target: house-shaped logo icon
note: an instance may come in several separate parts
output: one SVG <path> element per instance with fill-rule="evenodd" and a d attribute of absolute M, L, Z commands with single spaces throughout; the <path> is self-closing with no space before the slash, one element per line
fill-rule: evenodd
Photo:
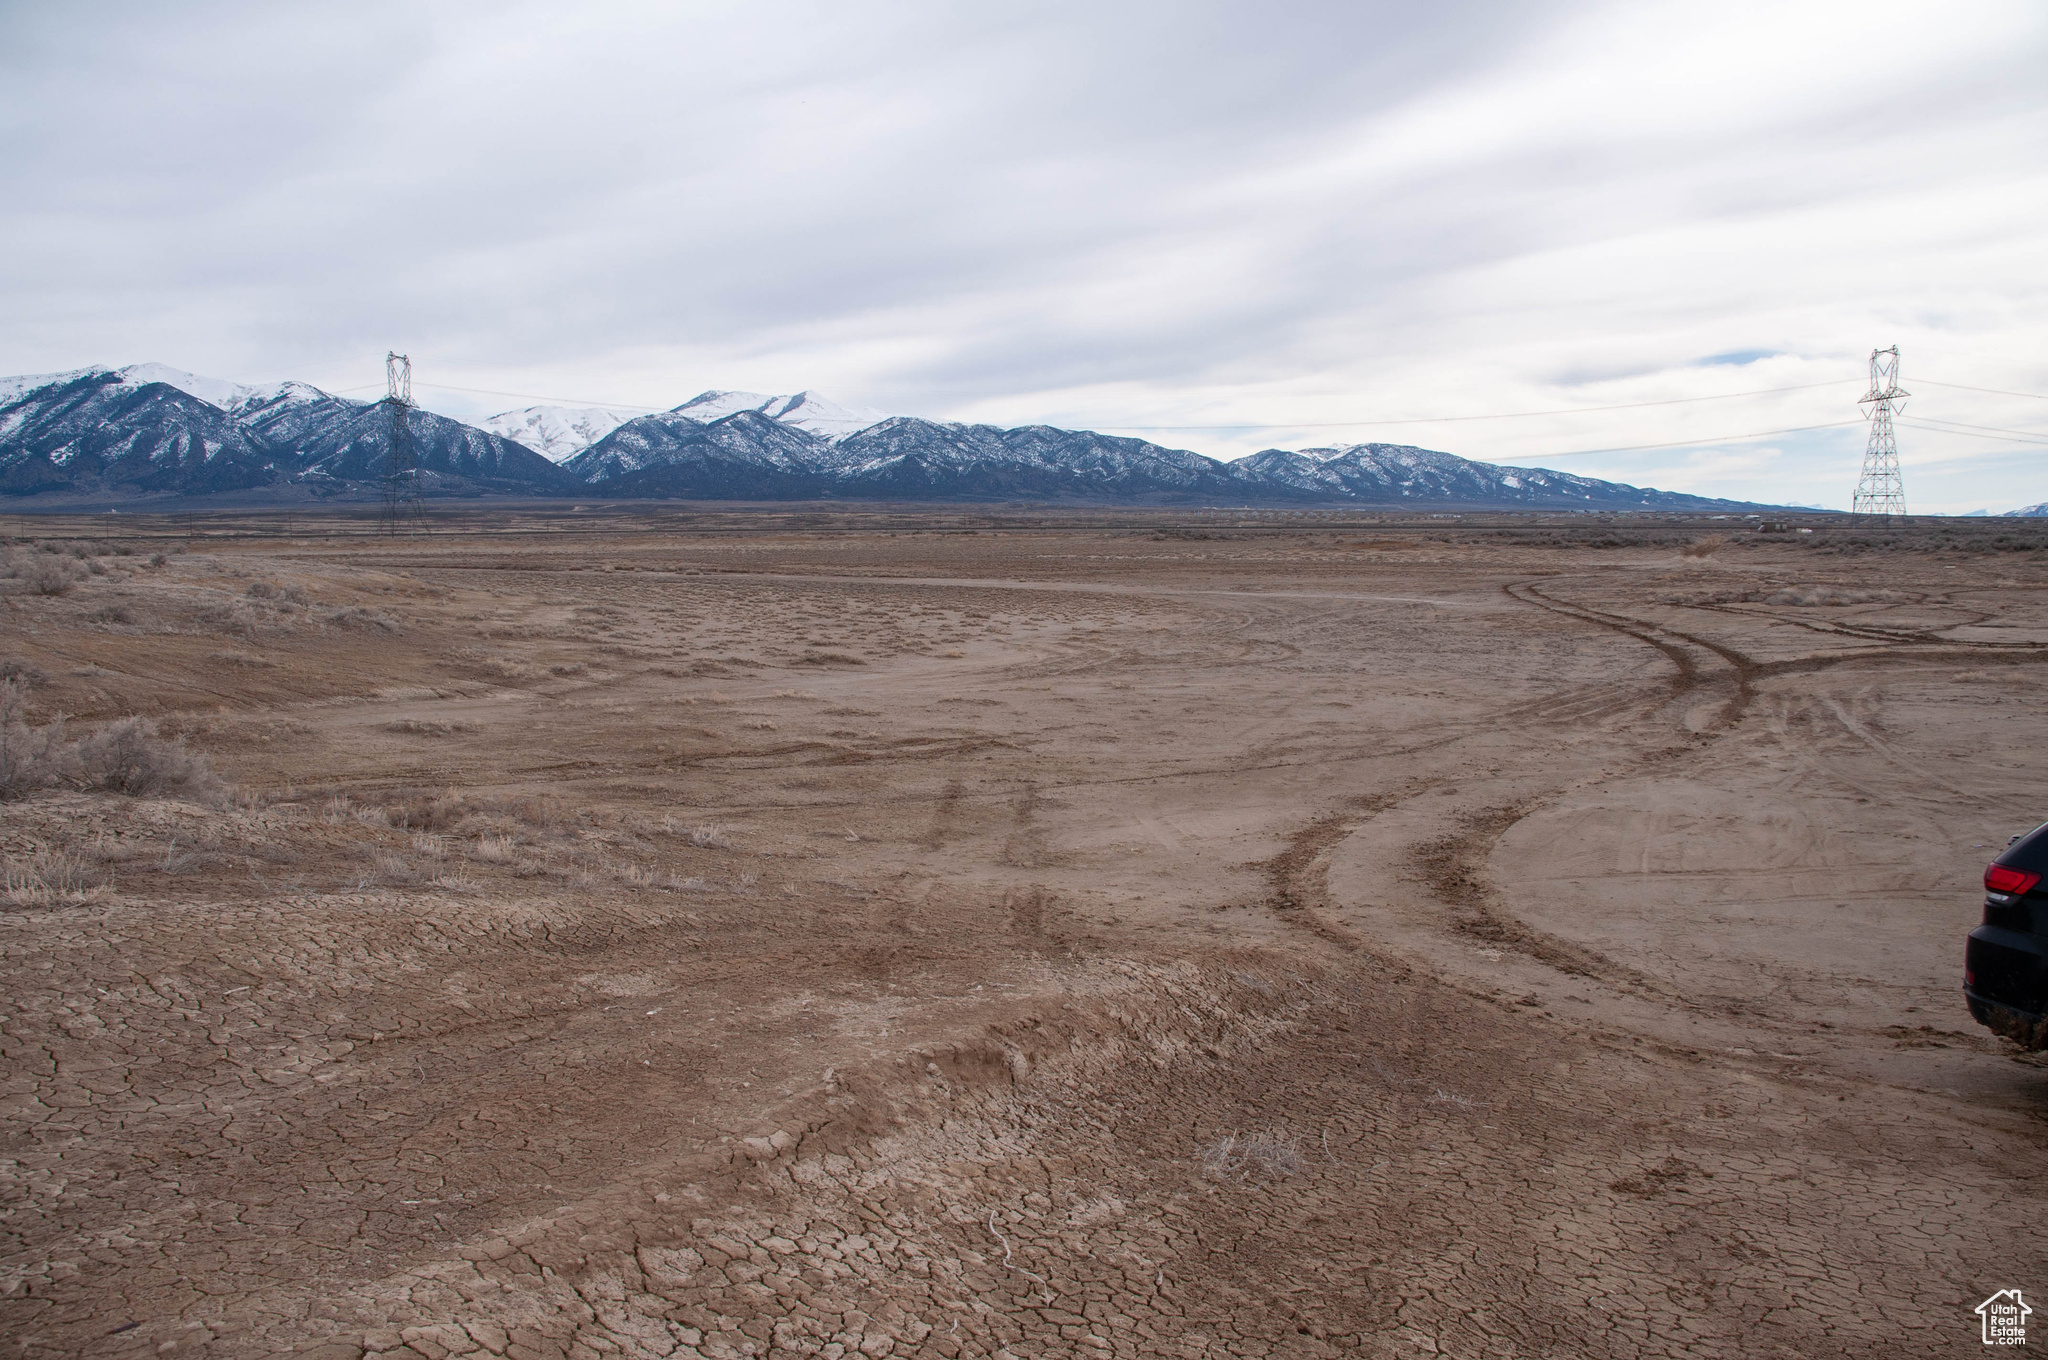
<path fill-rule="evenodd" d="M 2020 1290 L 2016 1288 L 1998 1291 L 1973 1309 L 1982 1320 L 1982 1340 L 1984 1345 L 2025 1346 L 2025 1323 L 2032 1310 L 2024 1301 Z"/>

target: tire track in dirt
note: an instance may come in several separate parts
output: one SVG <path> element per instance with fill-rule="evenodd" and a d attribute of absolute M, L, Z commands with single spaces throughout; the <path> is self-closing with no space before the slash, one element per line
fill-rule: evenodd
<path fill-rule="evenodd" d="M 1539 793 L 1499 807 L 1466 812 L 1446 833 L 1412 846 L 1411 859 L 1432 896 L 1458 912 L 1450 928 L 1492 946 L 1511 948 L 1568 976 L 1585 977 L 1686 1008 L 1691 1005 L 1672 989 L 1600 952 L 1535 929 L 1501 907 L 1498 895 L 1484 879 L 1484 865 L 1500 836 L 1539 807 L 1548 795 Z M 1260 865 L 1268 875 L 1267 907 L 1279 918 L 1348 953 L 1362 953 L 1391 962 L 1393 957 L 1361 935 L 1329 920 L 1327 879 L 1330 855 L 1341 842 L 1379 814 L 1407 802 L 1443 781 L 1435 780 L 1402 791 L 1356 799 L 1348 810 L 1322 815 L 1290 837 L 1288 848 Z M 1755 695 L 1751 677 L 1761 668 L 1734 648 L 1639 620 L 1558 601 L 1525 582 L 1503 584 L 1504 594 L 1553 613 L 1614 630 L 1658 649 L 1676 668 L 1667 692 L 1667 704 L 1701 687 L 1727 681 L 1704 671 L 1689 647 L 1701 648 L 1730 666 L 1737 687 L 1714 724 L 1715 732 L 1730 727 Z M 1511 708 L 1502 718 L 1548 726 L 1572 724 L 1638 707 L 1642 697 L 1626 687 L 1608 685 L 1565 699 L 1544 698 Z M 1662 761 L 1692 748 L 1662 746 L 1638 752 L 1633 765 Z"/>
<path fill-rule="evenodd" d="M 1722 644 L 1647 621 L 1562 601 L 1544 592 L 1531 582 L 1503 584 L 1503 592 L 1522 602 L 1621 633 L 1658 649 L 1677 667 L 1671 690 L 1673 699 L 1701 687 L 1734 683 L 1734 693 L 1725 701 L 1710 730 L 1724 730 L 1737 722 L 1754 696 L 1754 679 L 1757 662 Z M 1715 656 L 1732 669 L 1732 677 L 1717 676 L 1704 669 L 1687 647 L 1697 648 Z"/>
<path fill-rule="evenodd" d="M 1331 850 L 1373 818 L 1424 789 L 1354 798 L 1346 810 L 1321 816 L 1290 836 L 1286 850 L 1256 865 L 1267 877 L 1267 894 L 1263 904 L 1280 920 L 1312 935 L 1347 954 L 1368 956 L 1390 964 L 1394 958 L 1375 947 L 1367 938 L 1332 922 L 1328 916 L 1328 863 Z"/>
<path fill-rule="evenodd" d="M 1493 946 L 1508 948 L 1545 963 L 1565 975 L 1591 978 L 1677 1003 L 1682 998 L 1656 980 L 1595 950 L 1538 930 L 1501 908 L 1499 894 L 1486 878 L 1485 867 L 1499 838 L 1540 806 L 1538 799 L 1467 813 L 1451 832 L 1412 847 L 1413 860 L 1431 894 L 1458 912 L 1450 929 Z"/>

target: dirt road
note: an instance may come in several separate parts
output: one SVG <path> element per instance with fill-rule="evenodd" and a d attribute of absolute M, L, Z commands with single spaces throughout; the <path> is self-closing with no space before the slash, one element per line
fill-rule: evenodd
<path fill-rule="evenodd" d="M 77 727 L 140 712 L 205 753 L 239 792 L 226 805 L 58 791 L 3 805 L 4 1355 L 27 1357 L 855 1356 L 1833 1356 L 1977 1354 L 1976 1303 L 1999 1288 L 2048 1289 L 2048 1066 L 1979 1031 L 1960 1004 L 1960 960 L 1984 862 L 2048 805 L 2048 541 L 1761 535 L 1698 524 L 1627 527 L 962 516 L 475 516 L 397 541 L 321 520 L 0 524 L 78 550 L 67 589 L 1 593 L 0 653 L 36 711 Z"/>

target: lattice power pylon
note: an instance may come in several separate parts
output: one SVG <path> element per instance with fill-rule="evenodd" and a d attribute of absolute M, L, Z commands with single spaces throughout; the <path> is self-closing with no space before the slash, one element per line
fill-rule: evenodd
<path fill-rule="evenodd" d="M 388 532 L 396 533 L 402 523 L 415 525 L 424 517 L 420 494 L 418 458 L 410 423 L 413 406 L 411 395 L 411 368 L 409 356 L 387 352 L 387 396 L 381 404 L 387 408 L 390 422 L 390 444 L 383 478 L 384 526 Z"/>
<path fill-rule="evenodd" d="M 1910 394 L 1898 386 L 1899 352 L 1896 345 L 1884 350 L 1873 350 L 1870 357 L 1871 387 L 1858 405 L 1870 405 L 1871 430 L 1860 476 L 1851 504 L 1855 516 L 1888 519 L 1907 516 L 1893 420 Z"/>

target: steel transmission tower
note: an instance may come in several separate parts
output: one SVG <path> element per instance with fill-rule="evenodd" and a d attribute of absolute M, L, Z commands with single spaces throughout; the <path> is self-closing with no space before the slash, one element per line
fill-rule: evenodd
<path fill-rule="evenodd" d="M 424 516 L 420 500 L 418 457 L 409 419 L 413 406 L 411 395 L 411 368 L 409 356 L 387 352 L 387 396 L 381 404 L 387 408 L 390 421 L 390 444 L 383 481 L 384 523 L 387 532 L 396 533 L 402 521 L 416 524 Z"/>
<path fill-rule="evenodd" d="M 1871 387 L 1858 405 L 1870 405 L 1871 430 L 1860 477 L 1852 502 L 1853 514 L 1860 517 L 1903 518 L 1907 515 L 1893 421 L 1909 393 L 1898 386 L 1899 352 L 1896 345 L 1884 350 L 1873 350 L 1870 357 Z"/>

